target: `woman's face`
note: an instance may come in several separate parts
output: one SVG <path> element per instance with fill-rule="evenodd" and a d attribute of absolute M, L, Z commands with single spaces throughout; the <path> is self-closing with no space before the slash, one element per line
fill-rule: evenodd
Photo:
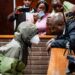
<path fill-rule="evenodd" d="M 37 8 L 37 12 L 44 11 L 45 13 L 46 8 L 44 3 L 40 3 L 42 4 L 39 4 Z"/>

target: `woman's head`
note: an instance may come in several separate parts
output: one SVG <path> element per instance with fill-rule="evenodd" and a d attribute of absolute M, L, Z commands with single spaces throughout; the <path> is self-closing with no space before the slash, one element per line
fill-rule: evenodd
<path fill-rule="evenodd" d="M 36 11 L 39 12 L 41 11 L 48 12 L 49 7 L 47 2 L 45 1 L 39 1 L 36 6 Z"/>

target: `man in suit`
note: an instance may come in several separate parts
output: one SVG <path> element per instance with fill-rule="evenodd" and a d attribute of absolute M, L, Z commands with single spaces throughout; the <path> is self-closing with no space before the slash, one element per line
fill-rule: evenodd
<path fill-rule="evenodd" d="M 73 50 L 73 52 L 75 53 L 75 50 L 74 50 L 75 49 L 75 9 L 74 8 L 75 8 L 75 5 L 71 5 L 70 9 L 68 7 L 70 6 L 70 3 L 69 6 L 66 6 L 66 8 L 68 8 L 69 10 L 67 12 L 64 12 L 64 10 L 65 9 L 62 3 L 63 3 L 63 1 L 62 2 L 60 0 L 56 0 L 56 2 L 53 3 L 54 9 L 58 13 L 61 12 L 63 14 L 64 23 L 65 23 L 64 30 L 62 35 L 58 36 L 57 38 L 52 39 L 47 42 L 47 50 L 50 51 L 50 48 L 52 48 L 52 47 L 57 47 L 57 48 L 68 48 L 69 50 Z M 69 75 L 70 73 L 72 73 L 73 71 L 75 71 L 75 68 L 73 70 L 71 68 L 69 68 L 69 72 L 66 73 Z M 69 63 L 69 65 L 72 65 Z M 69 67 L 69 66 L 68 67 Z"/>
<path fill-rule="evenodd" d="M 72 8 L 69 11 L 65 12 L 62 11 L 62 9 L 65 10 L 63 9 L 63 5 L 61 5 L 61 7 L 58 7 L 61 1 L 60 0 L 55 0 L 59 2 L 56 2 L 56 4 L 55 5 L 58 4 L 58 5 L 56 6 L 56 8 L 54 8 L 56 12 L 57 11 L 57 13 L 60 13 L 61 12 L 63 16 L 60 17 L 63 17 L 61 20 L 62 21 L 63 18 L 64 22 L 66 21 L 64 29 L 65 28 L 65 30 L 61 36 L 59 36 L 58 38 L 53 39 L 56 40 L 54 42 L 50 42 L 52 44 L 49 46 L 50 49 L 50 46 L 53 47 L 55 46 L 55 47 L 62 47 L 62 48 L 65 48 L 66 44 L 70 39 L 73 39 L 74 40 L 74 38 L 69 35 L 72 35 L 73 34 L 73 37 L 75 33 L 73 33 L 73 30 L 75 26 L 73 25 L 73 22 L 75 22 L 74 18 L 75 19 L 74 16 L 75 16 L 75 9 L 74 8 L 75 8 L 75 5 L 72 6 Z M 60 44 L 55 44 L 58 43 L 59 40 L 63 40 L 63 41 L 61 41 L 61 43 Z M 59 18 L 59 15 L 55 17 L 58 17 Z M 70 42 L 73 43 L 73 41 Z M 71 46 L 72 47 L 72 50 L 74 46 L 73 47 Z M 67 40 L 67 38 L 69 39 Z M 56 14 L 56 13 L 54 15 Z M 49 42 L 48 43 L 49 44 Z M 63 14 L 64 14 L 64 15 Z M 52 15 L 51 15 L 52 16 Z M 57 21 L 56 21 L 57 22 Z M 56 24 L 56 23 L 55 23 Z M 74 23 L 75 24 L 75 23 Z M 72 33 L 72 34 L 71 34 Z M 63 41 L 64 41 L 64 42 Z M 64 43 L 64 44 L 63 44 Z"/>

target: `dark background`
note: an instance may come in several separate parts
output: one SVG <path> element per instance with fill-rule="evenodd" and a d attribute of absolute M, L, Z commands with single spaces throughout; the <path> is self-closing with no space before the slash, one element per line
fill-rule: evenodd
<path fill-rule="evenodd" d="M 15 33 L 14 32 L 14 30 L 13 23 L 9 22 L 7 19 L 8 14 L 12 12 L 13 10 L 13 0 L 0 0 L 0 35 L 11 34 Z M 22 5 L 23 1 L 22 3 L 22 0 L 16 0 L 17 4 L 16 2 L 17 6 Z M 33 8 L 36 4 L 38 0 L 34 0 L 33 4 L 32 2 L 32 6 Z M 69 0 L 73 3 L 75 3 L 75 0 Z M 49 4 L 50 6 L 50 1 L 52 0 L 47 0 L 47 1 Z M 51 9 L 51 8 L 50 7 L 50 9 Z"/>

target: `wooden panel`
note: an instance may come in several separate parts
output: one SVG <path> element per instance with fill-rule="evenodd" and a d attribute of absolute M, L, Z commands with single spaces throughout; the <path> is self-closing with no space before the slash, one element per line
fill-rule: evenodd
<path fill-rule="evenodd" d="M 12 5 L 13 1 L 12 3 L 13 0 L 0 0 L 0 34 L 13 34 L 13 24 L 9 22 L 8 23 L 7 17 L 10 12 L 12 12 Z"/>
<path fill-rule="evenodd" d="M 75 4 L 75 0 L 66 0 L 69 1 Z"/>

